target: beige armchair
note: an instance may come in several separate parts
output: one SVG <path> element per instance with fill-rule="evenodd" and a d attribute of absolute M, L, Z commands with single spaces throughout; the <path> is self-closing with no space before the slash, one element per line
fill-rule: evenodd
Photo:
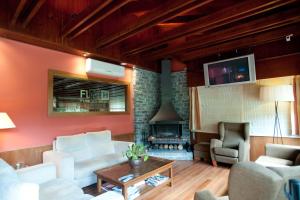
<path fill-rule="evenodd" d="M 285 145 L 277 144 L 266 144 L 265 149 L 265 151 L 266 155 L 263 155 L 258 158 L 255 162 L 262 165 L 266 167 L 290 167 L 300 165 L 300 146 Z"/>
<path fill-rule="evenodd" d="M 210 149 L 212 164 L 217 167 L 217 162 L 221 162 L 225 163 L 234 164 L 238 162 L 245 161 L 249 161 L 250 142 L 249 131 L 249 123 L 236 123 L 220 122 L 218 125 L 218 131 L 220 135 L 220 139 L 211 139 Z"/>
<path fill-rule="evenodd" d="M 270 169 L 260 165 L 253 162 L 241 162 L 234 165 L 233 166 L 230 171 L 228 189 L 228 196 L 220 197 L 214 197 L 213 194 L 206 190 L 195 193 L 194 200 L 286 200 L 284 193 L 284 184 L 288 182 L 289 179 L 294 178 L 300 178 L 300 166 L 296 166 L 292 168 L 272 168 Z"/>

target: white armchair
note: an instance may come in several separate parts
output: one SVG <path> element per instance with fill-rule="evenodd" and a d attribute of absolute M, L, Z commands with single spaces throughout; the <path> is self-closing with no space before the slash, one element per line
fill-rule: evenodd
<path fill-rule="evenodd" d="M 62 179 L 56 179 L 56 169 L 55 165 L 50 163 L 46 164 L 41 164 L 29 167 L 24 168 L 19 170 L 15 170 L 3 160 L 0 158 L 0 199 L 3 200 L 52 200 L 56 199 L 65 200 L 89 200 L 93 197 L 84 193 L 74 182 Z"/>
<path fill-rule="evenodd" d="M 49 163 L 45 164 L 41 164 L 29 167 L 24 168 L 19 170 L 15 170 L 3 160 L 0 158 L 0 200 L 124 200 L 122 195 L 113 191 L 107 192 L 96 197 L 83 193 L 82 189 L 78 187 L 74 181 L 70 181 L 65 179 L 56 178 L 56 168 L 54 164 Z"/>

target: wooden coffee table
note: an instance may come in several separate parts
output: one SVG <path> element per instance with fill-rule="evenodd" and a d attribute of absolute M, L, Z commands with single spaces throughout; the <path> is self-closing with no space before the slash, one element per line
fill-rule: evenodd
<path fill-rule="evenodd" d="M 159 173 L 162 173 L 168 171 L 169 179 L 165 181 L 159 185 L 155 187 L 147 185 L 142 186 L 140 190 L 140 195 L 154 188 L 158 188 L 163 186 L 168 185 L 172 188 L 173 180 L 173 165 L 174 161 L 164 159 L 160 158 L 151 157 L 140 167 L 135 169 L 131 168 L 128 162 L 126 162 L 107 168 L 98 170 L 94 172 L 97 176 L 97 187 L 99 194 L 101 191 L 102 181 L 105 181 L 114 185 L 122 187 L 122 192 L 125 200 L 129 199 L 128 198 L 127 190 L 129 186 L 131 186 L 144 180 Z M 122 182 L 118 180 L 119 178 L 129 174 L 134 174 L 135 177 L 127 182 Z"/>

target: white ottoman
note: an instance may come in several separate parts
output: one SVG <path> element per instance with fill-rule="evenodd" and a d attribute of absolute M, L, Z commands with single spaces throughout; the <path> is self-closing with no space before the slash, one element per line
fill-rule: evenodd
<path fill-rule="evenodd" d="M 98 195 L 98 196 L 91 199 L 92 200 L 124 200 L 123 194 L 122 196 L 120 193 L 118 193 L 113 191 L 109 191 L 104 193 L 100 195 Z"/>

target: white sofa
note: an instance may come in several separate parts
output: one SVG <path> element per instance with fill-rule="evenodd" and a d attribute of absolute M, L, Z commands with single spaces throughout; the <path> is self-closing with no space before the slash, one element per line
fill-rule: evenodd
<path fill-rule="evenodd" d="M 88 132 L 86 133 L 68 136 L 61 136 L 57 137 L 53 144 L 53 151 L 47 151 L 43 153 L 43 163 L 51 162 L 55 163 L 57 167 L 57 173 L 58 177 L 66 179 L 73 180 L 81 187 L 84 187 L 96 183 L 96 176 L 93 172 L 96 170 L 104 168 L 123 162 L 127 160 L 122 154 L 127 150 L 128 146 L 132 144 L 131 142 L 115 141 L 111 139 L 111 133 L 109 130 L 94 132 Z"/>
<path fill-rule="evenodd" d="M 108 192 L 103 194 L 96 197 L 83 193 L 82 189 L 76 185 L 74 181 L 67 180 L 59 178 L 56 178 L 56 168 L 54 164 L 49 163 L 45 164 L 41 164 L 29 167 L 24 168 L 19 170 L 15 170 L 8 164 L 4 160 L 0 159 L 0 199 L 3 200 L 71 200 L 123 200 L 122 195 L 114 192 Z"/>

